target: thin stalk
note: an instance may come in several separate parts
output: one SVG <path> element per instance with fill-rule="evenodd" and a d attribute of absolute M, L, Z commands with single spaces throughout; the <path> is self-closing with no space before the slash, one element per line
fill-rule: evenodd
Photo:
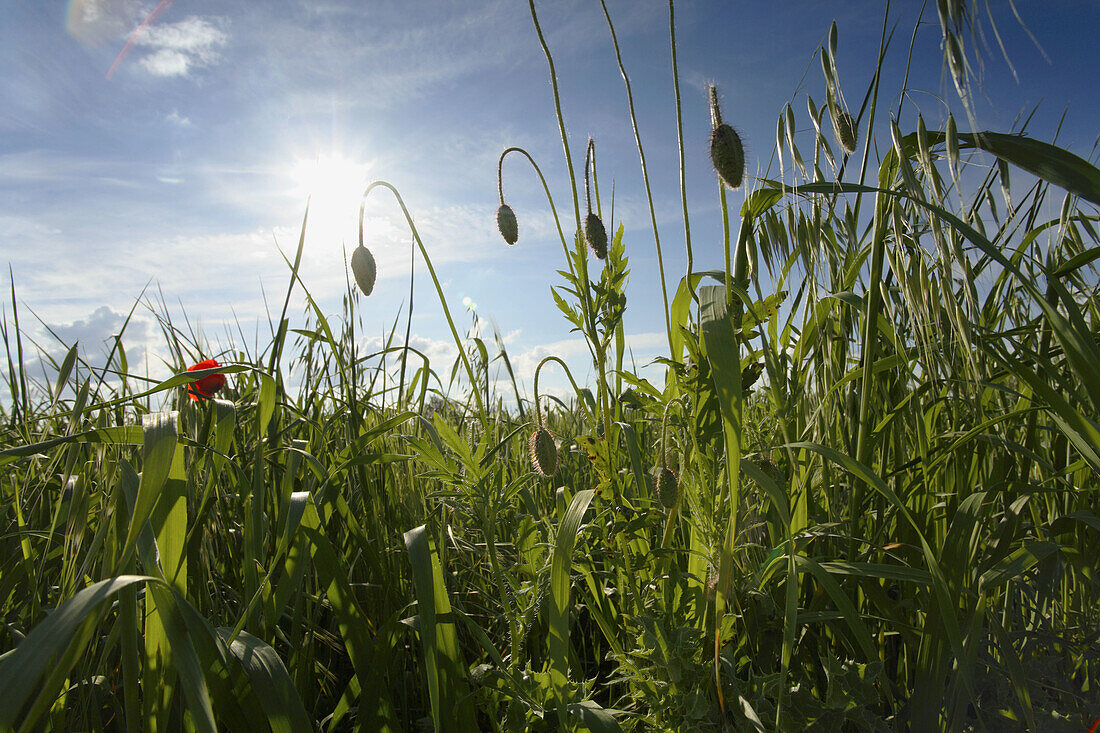
<path fill-rule="evenodd" d="M 885 218 L 886 199 L 881 193 L 876 196 L 870 277 L 867 293 L 866 317 L 863 332 L 862 375 L 860 379 L 860 397 L 858 431 L 856 446 L 856 460 L 866 466 L 871 467 L 869 459 L 873 378 L 873 367 L 876 357 L 877 323 L 882 304 L 881 287 L 887 229 Z M 853 486 L 849 517 L 854 521 L 859 514 L 862 497 L 862 482 L 855 481 Z M 852 551 L 854 557 L 855 541 L 853 532 Z"/>
<path fill-rule="evenodd" d="M 579 197 L 563 114 L 561 108 L 560 95 L 554 62 L 539 23 L 533 0 L 529 0 L 529 6 L 532 19 L 539 41 L 547 61 L 551 80 L 557 119 L 570 180 L 570 187 L 574 208 L 576 227 L 575 231 L 583 238 L 583 230 L 581 224 Z M 586 263 L 582 262 L 581 273 L 584 298 L 589 297 L 590 283 L 587 271 Z M 588 321 L 594 337 L 596 332 L 595 317 L 590 306 L 588 312 Z M 593 350 L 598 351 L 595 341 L 593 341 Z M 605 388 L 601 377 L 600 389 Z"/>
<path fill-rule="evenodd" d="M 563 114 L 561 109 L 559 88 L 553 59 L 539 24 L 533 0 L 529 0 L 530 13 L 541 46 L 548 63 L 557 118 L 571 184 L 571 190 L 578 232 L 581 230 L 581 224 L 579 200 L 574 171 Z"/>
<path fill-rule="evenodd" d="M 567 365 L 561 358 L 552 355 L 543 358 L 536 367 L 533 381 L 536 421 L 536 426 L 544 426 L 539 404 L 539 378 L 541 370 L 546 363 L 550 361 L 554 361 L 561 366 L 574 390 L 580 404 L 584 405 L 580 388 L 574 379 Z"/>
<path fill-rule="evenodd" d="M 866 127 L 867 133 L 864 137 L 864 145 L 861 163 L 859 183 L 863 185 L 865 183 L 870 154 L 871 142 L 873 135 L 881 73 L 887 44 L 887 28 L 891 4 L 891 0 L 887 0 L 880 38 L 880 48 L 871 90 L 869 115 Z M 854 209 L 855 220 L 859 222 L 859 215 L 862 199 L 862 193 L 856 195 L 856 201 Z M 865 98 L 864 105 L 868 102 Z M 862 109 L 859 117 L 862 117 Z"/>
<path fill-rule="evenodd" d="M 691 276 L 693 271 L 693 253 L 692 249 L 686 187 L 686 176 L 681 99 L 677 59 L 673 0 L 669 0 L 669 26 L 672 68 L 677 126 L 677 136 L 681 195 L 687 263 L 686 273 L 688 284 L 693 300 L 697 300 Z M 724 204 L 725 195 L 723 189 L 722 193 L 723 205 L 723 213 L 725 213 Z"/>
<path fill-rule="evenodd" d="M 383 180 L 376 180 L 367 186 L 362 196 L 359 217 L 359 240 L 361 245 L 363 238 L 363 219 L 366 199 L 370 192 L 377 187 L 384 187 L 392 192 L 400 206 L 417 245 L 425 262 L 434 285 L 450 330 L 469 380 L 477 405 L 479 416 L 486 431 L 489 429 L 489 419 L 478 386 L 478 381 L 475 376 L 456 328 L 440 283 L 425 247 L 402 197 L 393 185 Z"/>
<path fill-rule="evenodd" d="M 597 348 L 595 320 L 590 292 L 586 261 L 582 261 L 582 272 L 578 271 L 573 265 L 572 255 L 565 237 L 550 189 L 540 168 L 531 155 L 521 147 L 509 147 L 503 151 L 498 161 L 498 194 L 502 205 L 504 201 L 502 179 L 502 167 L 504 159 L 509 152 L 519 152 L 530 162 L 541 182 L 553 215 L 563 249 L 567 267 L 575 280 L 579 280 L 582 284 L 578 297 L 580 302 L 583 316 L 591 332 L 589 347 L 595 360 Z"/>
<path fill-rule="evenodd" d="M 407 322 L 404 346 L 401 361 L 401 371 L 399 387 L 397 399 L 398 401 L 398 409 L 400 409 L 404 394 L 404 390 L 406 371 L 406 365 L 411 333 L 411 322 L 413 311 L 414 283 L 415 257 L 415 248 L 410 240 L 410 257 L 409 300 Z"/>
<path fill-rule="evenodd" d="M 574 275 L 576 274 L 572 267 L 570 256 L 569 246 L 565 237 L 551 192 L 540 168 L 531 155 L 524 149 L 520 147 L 509 147 L 502 152 L 498 162 L 498 191 L 500 203 L 504 204 L 502 180 L 502 169 L 504 158 L 511 152 L 521 153 L 531 164 L 539 178 L 547 198 L 563 248 L 567 264 Z"/>
<path fill-rule="evenodd" d="M 665 272 L 653 197 L 648 175 L 647 165 L 638 127 L 630 81 L 623 64 L 619 45 L 605 0 L 600 1 L 608 25 L 614 48 L 619 69 L 625 84 L 630 118 L 639 154 L 643 180 L 650 212 L 656 250 L 661 289 L 670 355 L 674 359 L 678 359 L 677 355 L 671 353 L 673 343 L 671 318 L 667 290 Z"/>

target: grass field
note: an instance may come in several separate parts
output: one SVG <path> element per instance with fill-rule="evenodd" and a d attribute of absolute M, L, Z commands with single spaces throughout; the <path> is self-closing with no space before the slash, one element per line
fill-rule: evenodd
<path fill-rule="evenodd" d="M 455 365 L 431 365 L 395 330 L 382 353 L 365 353 L 356 323 L 374 268 L 358 255 L 341 315 L 325 315 L 297 276 L 305 226 L 273 337 L 261 350 L 210 354 L 161 312 L 159 321 L 178 376 L 151 386 L 134 375 L 121 347 L 108 354 L 106 371 L 87 368 L 72 345 L 49 384 L 30 376 L 15 290 L 5 324 L 7 393 L 0 419 L 0 730 L 621 730 L 1086 731 L 1100 715 L 1100 301 L 1097 297 L 1099 170 L 1067 150 L 1029 137 L 975 129 L 963 119 L 903 129 L 883 107 L 880 74 L 865 93 L 841 92 L 835 32 L 823 48 L 820 92 L 778 113 L 776 161 L 765 177 L 747 178 L 739 139 L 713 93 L 715 188 L 725 223 L 725 269 L 712 272 L 662 273 L 668 346 L 659 380 L 645 378 L 623 367 L 630 247 L 592 184 L 591 149 L 578 156 L 557 113 L 573 192 L 556 200 L 563 259 L 554 301 L 588 344 L 594 380 L 581 385 L 553 355 L 519 379 L 534 386 L 533 400 L 507 400 L 488 390 L 490 366 L 508 359 L 455 326 L 424 242 L 412 230 L 460 355 Z M 961 90 L 971 82 L 958 62 L 963 3 L 942 2 L 941 27 L 949 66 Z M 538 393 L 545 370 L 566 375 L 575 392 L 567 401 Z M 504 239 L 516 240 L 503 180 L 498 217 Z M 188 399 L 189 384 L 213 386 L 224 373 L 226 385 L 209 399 Z M 727 211 L 726 186 L 749 188 L 741 211 Z M 396 189 L 377 181 L 364 196 L 394 196 L 413 223 Z M 287 314 L 294 293 L 311 306 L 301 321 Z M 554 80 L 553 59 L 531 2 L 531 14 Z M 185 371 L 211 355 L 219 366 Z"/>

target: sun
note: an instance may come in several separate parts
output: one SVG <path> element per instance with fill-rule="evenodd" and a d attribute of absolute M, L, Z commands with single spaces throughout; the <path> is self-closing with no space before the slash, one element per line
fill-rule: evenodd
<path fill-rule="evenodd" d="M 332 152 L 297 158 L 287 169 L 286 175 L 289 179 L 288 192 L 298 201 L 309 199 L 308 237 L 322 249 L 312 248 L 316 252 L 324 251 L 328 256 L 357 240 L 358 213 L 362 194 L 368 184 L 371 165 L 340 154 Z"/>
<path fill-rule="evenodd" d="M 311 197 L 311 208 L 339 208 L 356 207 L 360 197 L 368 182 L 368 165 L 335 153 L 325 153 L 309 158 L 298 158 L 289 171 L 294 193 Z"/>

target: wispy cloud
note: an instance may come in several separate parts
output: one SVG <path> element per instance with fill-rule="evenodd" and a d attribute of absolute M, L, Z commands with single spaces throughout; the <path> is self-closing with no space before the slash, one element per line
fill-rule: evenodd
<path fill-rule="evenodd" d="M 215 64 L 220 58 L 218 51 L 227 42 L 228 34 L 223 28 L 227 21 L 220 19 L 209 20 L 194 15 L 177 22 L 154 25 L 146 28 L 135 40 L 135 45 L 149 49 L 149 53 L 139 60 L 139 66 L 152 75 L 161 77 L 186 76 L 193 70 Z"/>
<path fill-rule="evenodd" d="M 192 125 L 192 122 L 189 117 L 182 115 L 177 109 L 173 109 L 165 118 L 168 123 L 182 127 L 188 127 Z"/>

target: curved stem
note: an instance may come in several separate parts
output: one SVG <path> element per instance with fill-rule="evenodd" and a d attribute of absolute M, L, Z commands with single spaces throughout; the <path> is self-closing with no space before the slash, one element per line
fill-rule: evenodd
<path fill-rule="evenodd" d="M 557 117 L 571 184 L 571 189 L 578 231 L 581 227 L 579 202 L 574 172 L 563 115 L 560 102 L 560 96 L 555 68 L 551 54 L 542 32 L 535 9 L 534 0 L 529 0 L 530 11 L 534 26 L 541 46 L 548 63 Z"/>
<path fill-rule="evenodd" d="M 511 152 L 521 153 L 531 164 L 539 178 L 547 198 L 556 226 L 566 259 L 571 271 L 573 270 L 569 256 L 569 250 L 552 195 L 545 178 L 540 168 L 531 155 L 524 148 L 514 146 L 506 148 L 501 154 L 498 163 L 498 192 L 503 205 L 502 168 L 504 158 Z"/>
<path fill-rule="evenodd" d="M 503 151 L 498 162 L 498 188 L 503 202 L 502 175 L 502 169 L 503 161 L 507 154 L 513 152 L 521 153 L 531 163 L 541 182 L 553 215 L 563 249 L 567 266 L 574 279 L 579 279 L 583 284 L 579 298 L 582 310 L 582 314 L 593 330 L 595 322 L 590 301 L 587 268 L 579 274 L 573 265 L 573 261 L 548 184 L 538 165 L 530 154 L 524 148 L 512 146 Z"/>
<path fill-rule="evenodd" d="M 533 0 L 529 0 L 529 7 L 534 27 L 548 64 L 554 99 L 556 113 L 570 180 L 574 209 L 577 235 L 583 239 L 583 232 L 576 181 L 560 99 L 560 95 L 554 62 L 539 23 Z M 602 361 L 597 336 L 596 317 L 590 302 L 585 305 L 592 341 L 591 347 L 594 356 L 602 363 L 597 365 L 600 372 L 599 389 L 602 393 L 604 386 Z M 582 283 L 579 289 L 583 291 L 582 302 L 590 300 L 590 283 L 588 275 L 586 261 L 582 259 L 580 267 Z M 667 305 L 667 294 L 665 294 L 665 312 L 666 322 L 670 322 Z M 662 290 L 664 290 L 663 269 L 662 264 Z"/>
<path fill-rule="evenodd" d="M 539 405 L 539 392 L 538 387 L 540 371 L 545 364 L 550 361 L 554 361 L 561 366 L 570 382 L 579 401 L 583 404 L 583 400 L 580 389 L 573 377 L 567 365 L 561 358 L 552 355 L 543 358 L 536 367 L 534 379 L 535 408 L 537 424 L 541 426 L 543 423 L 542 416 Z"/>
<path fill-rule="evenodd" d="M 671 49 L 672 72 L 673 78 L 677 127 L 677 136 L 679 159 L 680 183 L 687 262 L 686 270 L 688 286 L 694 300 L 696 292 L 692 286 L 693 256 L 691 241 L 688 205 L 687 200 L 683 124 L 682 119 L 680 90 L 676 49 L 674 10 L 673 0 L 669 0 L 669 26 Z"/>
<path fill-rule="evenodd" d="M 633 98 L 629 78 L 623 65 L 618 42 L 609 13 L 607 9 L 605 0 L 600 0 L 607 21 L 614 47 L 619 69 L 625 83 L 630 117 L 640 158 L 643 180 L 651 215 L 651 221 L 655 242 L 666 326 L 666 331 L 671 356 L 678 360 L 676 354 L 671 354 L 673 341 L 671 320 L 664 267 L 652 191 L 649 181 L 644 151 L 640 138 L 635 111 Z"/>
<path fill-rule="evenodd" d="M 384 187 L 392 192 L 400 206 L 430 274 L 459 354 L 470 381 L 471 389 L 474 395 L 483 427 L 488 430 L 489 420 L 478 387 L 478 381 L 475 377 L 459 335 L 453 321 L 442 288 L 428 254 L 409 212 L 400 194 L 393 185 L 383 180 L 376 180 L 368 185 L 362 196 L 359 217 L 359 245 L 363 243 L 363 219 L 366 199 L 370 192 L 377 187 Z"/>

